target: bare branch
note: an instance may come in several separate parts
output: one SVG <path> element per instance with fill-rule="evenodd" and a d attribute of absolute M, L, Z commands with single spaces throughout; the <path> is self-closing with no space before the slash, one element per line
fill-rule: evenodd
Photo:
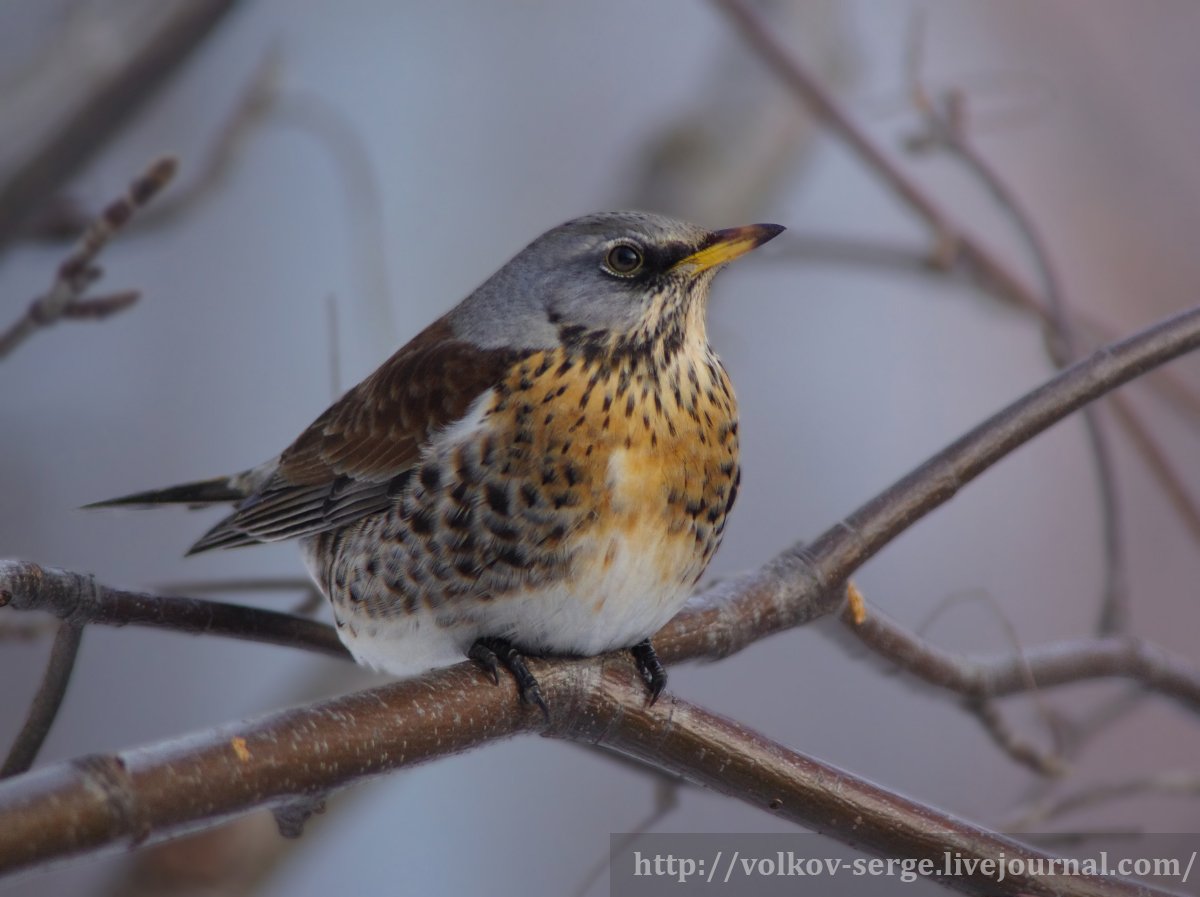
<path fill-rule="evenodd" d="M 462 664 L 427 676 L 265 716 L 158 746 L 62 764 L 0 785 L 0 868 L 14 870 L 121 841 L 131 844 L 151 843 L 219 816 L 263 805 L 275 805 L 375 774 L 457 752 L 545 726 L 540 711 L 519 705 L 514 684 L 507 680 L 495 688 L 471 665 Z M 967 857 L 1036 857 L 1037 851 L 889 793 L 851 775 L 785 749 L 752 732 L 671 697 L 647 708 L 638 675 L 627 659 L 601 658 L 534 664 L 553 713 L 548 735 L 602 746 L 628 754 L 798 822 L 853 841 L 873 852 L 921 857 L 952 849 Z M 1157 893 L 1116 879 L 1017 877 L 1001 884 L 989 880 L 955 879 L 947 884 L 975 893 L 1087 895 Z"/>
<path fill-rule="evenodd" d="M 967 119 L 965 94 L 960 91 L 949 91 L 940 105 L 932 101 L 921 86 L 914 87 L 915 100 L 926 121 L 925 145 L 943 147 L 960 161 L 988 190 L 1022 237 L 1033 259 L 1044 288 L 1046 300 L 1045 330 L 1047 351 L 1056 367 L 1061 367 L 1078 357 L 1080 348 L 1060 278 L 1039 228 L 1012 188 L 968 137 L 965 123 Z M 1096 474 L 1103 526 L 1104 589 L 1097 626 L 1098 634 L 1110 634 L 1125 629 L 1129 617 L 1123 546 L 1120 535 L 1120 518 L 1111 449 L 1102 429 L 1096 408 L 1085 408 L 1083 418 Z"/>
<path fill-rule="evenodd" d="M 51 326 L 64 316 L 73 319 L 100 319 L 126 308 L 136 300 L 138 294 L 127 292 L 89 300 L 82 299 L 83 292 L 100 276 L 101 270 L 94 264 L 97 256 L 119 230 L 169 183 L 177 170 L 177 161 L 172 157 L 162 157 L 150 165 L 131 185 L 126 194 L 109 205 L 87 228 L 71 252 L 59 266 L 56 278 L 49 291 L 31 303 L 25 314 L 0 334 L 0 359 L 9 354 L 37 328 Z"/>
<path fill-rule="evenodd" d="M 20 561 L 0 561 L 0 607 L 8 605 L 17 610 L 43 611 L 77 624 L 94 623 L 119 626 L 130 625 L 164 628 L 183 633 L 213 635 L 306 649 L 344 659 L 350 658 L 331 627 L 312 620 L 268 610 L 190 598 L 164 596 L 110 588 L 96 583 L 92 577 Z"/>
<path fill-rule="evenodd" d="M 77 17 L 40 56 L 42 70 L 23 80 L 19 88 L 5 96 L 5 139 L 0 146 L 0 250 L 18 235 L 25 222 L 47 203 L 91 156 L 107 142 L 211 32 L 216 24 L 236 5 L 236 0 L 180 0 L 170 3 L 142 0 L 104 5 L 102 13 Z M 104 40 L 97 40 L 97 30 L 103 31 Z"/>
<path fill-rule="evenodd" d="M 1190 495 L 1184 479 L 1175 468 L 1158 442 L 1149 435 L 1148 429 L 1129 403 L 1120 396 L 1113 396 L 1111 402 L 1112 411 L 1141 455 L 1151 473 L 1159 483 L 1175 511 L 1196 543 L 1200 546 L 1200 509 Z"/>
<path fill-rule="evenodd" d="M 998 295 L 1047 319 L 1047 313 L 1043 300 L 1029 283 L 1002 263 L 992 251 L 956 223 L 952 216 L 913 179 L 859 126 L 816 78 L 787 49 L 771 32 L 745 0 L 714 0 L 762 60 L 812 113 L 821 120 L 858 155 L 867 167 L 877 173 L 907 206 L 926 222 L 933 232 L 936 244 L 933 256 L 947 270 L 957 262 L 965 263 L 984 285 L 996 291 Z"/>
<path fill-rule="evenodd" d="M 213 192 L 229 174 L 245 141 L 253 129 L 263 121 L 275 100 L 282 55 L 277 47 L 272 47 L 264 56 L 244 86 L 201 159 L 184 183 L 165 201 L 159 204 L 141 219 L 142 223 L 152 227 L 168 223 L 191 209 L 195 203 Z"/>
<path fill-rule="evenodd" d="M 1050 777 L 1060 776 L 1067 770 L 1058 754 L 1043 751 L 1017 734 L 1006 721 L 993 701 L 980 698 L 964 701 L 966 709 L 976 717 L 985 731 L 999 747 L 1016 762 L 1043 776 Z"/>
<path fill-rule="evenodd" d="M 1138 637 L 1120 636 L 1063 641 L 1025 648 L 1019 654 L 986 659 L 971 659 L 942 650 L 905 629 L 873 606 L 861 622 L 854 622 L 843 614 L 843 621 L 851 632 L 874 652 L 927 683 L 979 701 L 1105 677 L 1119 677 L 1133 680 L 1143 687 L 1175 701 L 1193 713 L 1200 713 L 1200 672 L 1181 659 Z"/>
<path fill-rule="evenodd" d="M 612 666 L 598 687 L 586 690 L 587 700 L 562 723 L 556 722 L 548 734 L 590 741 L 630 755 L 800 825 L 876 854 L 940 860 L 947 851 L 978 859 L 1001 857 L 1029 859 L 1046 856 L 1034 849 L 886 791 L 844 771 L 792 751 L 740 725 L 673 697 L 665 706 L 645 707 L 631 669 Z M 1018 894 L 1060 895 L 1161 893 L 1142 885 L 1114 878 L 1084 877 L 1067 879 L 1053 876 L 1027 874 L 1000 882 L 984 877 L 943 880 L 944 885 L 964 892 L 989 895 Z"/>
<path fill-rule="evenodd" d="M 72 621 L 64 621 L 59 625 L 42 683 L 32 703 L 25 723 L 18 735 L 0 771 L 0 780 L 26 771 L 31 767 L 56 717 L 70 680 L 83 634 L 83 625 Z"/>
<path fill-rule="evenodd" d="M 539 711 L 524 710 L 509 679 L 494 687 L 471 666 L 463 664 L 426 676 L 230 725 L 198 735 L 116 755 L 91 756 L 0 783 L 0 868 L 10 871 L 119 842 L 140 846 L 258 806 L 273 806 L 341 786 L 357 779 L 463 750 L 543 725 Z M 543 685 L 557 684 L 562 676 L 547 677 Z"/>

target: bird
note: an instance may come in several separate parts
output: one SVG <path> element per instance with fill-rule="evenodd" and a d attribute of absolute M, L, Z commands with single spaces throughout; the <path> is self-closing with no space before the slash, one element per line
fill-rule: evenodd
<path fill-rule="evenodd" d="M 340 639 L 358 662 L 400 678 L 471 658 L 498 683 L 501 665 L 516 679 L 521 700 L 550 714 L 527 657 L 630 651 L 653 704 L 668 678 L 649 638 L 680 610 L 719 546 L 741 481 L 737 404 L 727 372 L 707 339 L 706 314 L 712 278 L 723 266 L 777 236 L 784 227 L 765 223 L 712 231 L 650 212 L 595 213 L 555 227 L 534 240 L 450 311 L 433 322 L 326 410 L 274 459 L 239 473 L 116 498 L 87 506 L 232 505 L 232 510 L 196 542 L 187 554 L 298 538 L 310 575 L 330 603 Z"/>

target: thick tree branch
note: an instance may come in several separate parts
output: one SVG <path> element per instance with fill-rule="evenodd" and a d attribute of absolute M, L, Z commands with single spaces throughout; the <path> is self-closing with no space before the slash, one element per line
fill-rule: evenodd
<path fill-rule="evenodd" d="M 875 854 L 941 861 L 947 850 L 972 858 L 1030 858 L 1047 856 L 1032 848 L 897 795 L 846 772 L 790 750 L 738 724 L 676 698 L 662 706 L 647 707 L 640 698 L 639 683 L 627 669 L 611 666 L 601 684 L 584 692 L 588 699 L 563 723 L 552 726 L 549 735 L 585 740 L 625 753 L 808 828 Z M 1148 887 L 1112 878 L 1087 877 L 1073 878 L 1028 874 L 999 881 L 985 877 L 951 879 L 941 882 L 956 890 L 985 895 L 1124 895 L 1160 893 Z"/>
<path fill-rule="evenodd" d="M 14 870 L 121 842 L 133 845 L 149 843 L 228 814 L 302 798 L 374 774 L 444 756 L 546 725 L 538 710 L 521 706 L 510 680 L 495 688 L 465 663 L 427 676 L 259 718 L 150 748 L 80 759 L 0 785 L 0 869 Z M 606 657 L 536 664 L 536 671 L 553 712 L 548 735 L 609 747 L 878 853 L 939 858 L 947 848 L 970 858 L 1039 857 L 1034 850 L 892 794 L 854 776 L 788 750 L 743 728 L 669 696 L 648 708 L 638 675 L 626 658 Z M 1002 884 L 983 879 L 954 879 L 946 883 L 974 894 L 1151 895 L 1154 890 L 1113 879 L 1017 877 Z"/>

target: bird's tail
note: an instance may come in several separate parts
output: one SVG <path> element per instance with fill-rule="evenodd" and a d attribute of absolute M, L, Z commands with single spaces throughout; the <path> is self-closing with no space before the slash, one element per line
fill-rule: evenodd
<path fill-rule="evenodd" d="M 87 509 L 110 507 L 150 507 L 179 503 L 196 509 L 214 505 L 240 502 L 249 495 L 245 473 L 192 482 L 161 489 L 145 491 L 86 505 Z"/>

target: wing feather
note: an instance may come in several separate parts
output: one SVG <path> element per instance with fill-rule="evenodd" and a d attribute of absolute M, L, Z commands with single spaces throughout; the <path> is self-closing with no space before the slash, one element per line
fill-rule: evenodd
<path fill-rule="evenodd" d="M 520 355 L 517 350 L 481 349 L 456 337 L 445 318 L 431 325 L 324 412 L 280 456 L 274 475 L 193 546 L 191 552 L 298 537 L 337 528 L 388 507 L 395 499 L 432 434 L 463 417 L 474 400 L 501 381 Z"/>

